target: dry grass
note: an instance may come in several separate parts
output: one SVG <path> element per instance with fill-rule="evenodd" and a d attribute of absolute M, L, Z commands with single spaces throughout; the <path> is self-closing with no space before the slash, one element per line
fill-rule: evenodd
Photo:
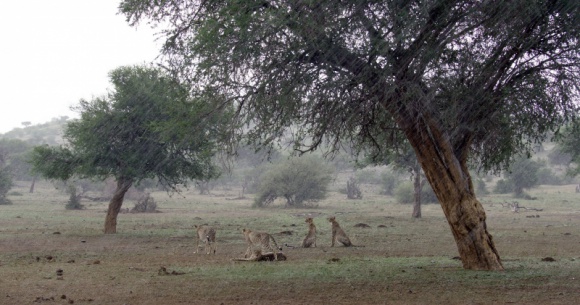
<path fill-rule="evenodd" d="M 506 272 L 476 272 L 463 270 L 459 261 L 452 258 L 458 253 L 439 205 L 423 206 L 423 219 L 410 219 L 411 206 L 395 204 L 392 198 L 365 193 L 364 200 L 348 201 L 336 192 L 312 209 L 251 209 L 251 200 L 227 200 L 237 196 L 236 192 L 214 191 L 214 196 L 199 196 L 194 191 L 169 197 L 162 193 L 153 194 L 161 213 L 149 214 L 119 214 L 118 234 L 109 236 L 101 234 L 107 203 L 85 203 L 87 210 L 71 211 L 63 209 L 68 197 L 45 184 L 38 187 L 36 194 L 28 194 L 23 183 L 17 190 L 24 195 L 11 197 L 13 205 L 0 207 L 0 304 L 66 304 L 72 301 L 76 304 L 401 304 L 571 304 L 580 299 L 580 196 L 574 193 L 574 186 L 541 187 L 529 193 L 539 198 L 532 201 L 519 200 L 521 206 L 543 210 L 514 213 L 501 204 L 515 200 L 509 196 L 492 196 L 481 198 L 488 215 L 488 227 L 504 261 Z M 232 262 L 232 258 L 242 256 L 246 248 L 239 229 L 245 227 L 272 232 L 279 244 L 299 245 L 307 230 L 305 215 L 312 215 L 318 228 L 318 247 L 313 249 L 285 248 L 288 261 L 268 263 Z M 212 224 L 219 229 L 217 255 L 194 254 L 194 224 Z M 354 244 L 366 246 L 358 248 L 330 247 L 330 225 L 325 219 L 334 214 Z M 371 228 L 354 228 L 356 223 L 367 223 Z M 56 269 L 63 269 L 62 277 L 57 276 Z M 547 257 L 555 258 L 553 262 L 541 261 Z M 133 202 L 126 202 L 126 207 L 132 207 Z M 290 230 L 291 235 L 279 234 Z"/>

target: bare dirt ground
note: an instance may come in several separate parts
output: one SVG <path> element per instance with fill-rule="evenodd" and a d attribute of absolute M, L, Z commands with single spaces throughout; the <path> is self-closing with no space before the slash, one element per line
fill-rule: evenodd
<path fill-rule="evenodd" d="M 87 203 L 87 209 L 80 211 L 65 211 L 66 196 L 47 187 L 33 194 L 11 197 L 13 205 L 0 207 L 0 304 L 575 304 L 580 298 L 580 197 L 564 188 L 539 189 L 536 201 L 521 202 L 522 206 L 535 207 L 543 210 L 514 213 L 502 204 L 513 198 L 481 198 L 488 215 L 488 227 L 502 256 L 506 272 L 477 272 L 463 270 L 446 221 L 437 205 L 423 206 L 423 219 L 410 219 L 411 206 L 392 203 L 383 197 L 369 197 L 359 201 L 345 201 L 338 193 L 311 209 L 272 208 L 260 210 L 250 208 L 251 200 L 225 200 L 229 196 L 199 196 L 193 193 L 171 197 L 155 194 L 161 213 L 149 214 L 119 214 L 118 234 L 104 236 L 101 232 L 106 203 Z M 233 262 L 232 258 L 241 257 L 246 248 L 240 230 L 243 226 L 272 232 L 279 244 L 298 245 L 308 230 L 303 217 L 312 215 L 318 228 L 318 247 L 309 249 L 283 247 L 288 260 L 279 262 Z M 195 254 L 194 224 L 208 223 L 218 228 L 216 255 Z M 330 247 L 330 226 L 325 218 L 334 215 L 355 244 L 365 247 Z M 369 224 L 370 228 L 356 228 L 357 223 Z"/>

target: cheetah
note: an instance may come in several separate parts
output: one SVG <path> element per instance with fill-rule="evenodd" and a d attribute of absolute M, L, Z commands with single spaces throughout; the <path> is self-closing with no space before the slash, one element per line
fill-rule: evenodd
<path fill-rule="evenodd" d="M 243 228 L 242 232 L 247 243 L 248 247 L 244 256 L 244 257 L 248 258 L 247 257 L 252 255 L 252 246 L 259 246 L 263 250 L 267 250 L 274 253 L 274 260 L 278 260 L 277 250 L 282 250 L 282 248 L 278 246 L 274 238 L 270 234 L 263 232 L 256 232 L 246 228 Z M 270 245 L 270 239 L 276 248 L 276 252 Z M 264 251 L 265 253 L 269 251 Z"/>
<path fill-rule="evenodd" d="M 194 253 L 199 252 L 199 243 L 202 239 L 205 245 L 206 254 L 210 254 L 213 247 L 213 254 L 216 254 L 217 246 L 215 241 L 216 229 L 210 226 L 204 225 L 194 225 L 196 229 L 197 236 L 196 247 Z"/>
<path fill-rule="evenodd" d="M 345 247 L 349 247 L 353 245 L 352 244 L 350 240 L 343 230 L 340 226 L 338 222 L 336 221 L 334 216 L 328 218 L 328 221 L 331 222 L 332 226 L 332 240 L 331 247 L 334 247 L 335 243 L 338 242 L 342 243 Z"/>
<path fill-rule="evenodd" d="M 316 227 L 313 222 L 313 218 L 309 217 L 307 218 L 306 218 L 305 222 L 309 224 L 309 229 L 307 234 L 302 243 L 302 248 L 316 247 Z"/>

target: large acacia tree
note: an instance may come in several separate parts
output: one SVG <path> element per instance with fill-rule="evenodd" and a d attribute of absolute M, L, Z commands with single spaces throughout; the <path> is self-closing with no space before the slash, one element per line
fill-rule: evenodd
<path fill-rule="evenodd" d="M 104 233 L 116 233 L 117 217 L 122 205 L 125 193 L 134 184 L 148 178 L 156 178 L 161 184 L 173 188 L 179 184 L 186 184 L 191 179 L 208 179 L 218 174 L 217 168 L 211 162 L 220 129 L 220 124 L 228 117 L 217 114 L 209 115 L 204 109 L 205 103 L 191 98 L 187 88 L 158 69 L 142 66 L 119 67 L 109 74 L 114 88 L 107 96 L 96 98 L 91 101 L 81 100 L 77 108 L 80 113 L 80 119 L 69 122 L 64 130 L 64 137 L 67 142 L 65 146 L 38 146 L 34 148 L 31 159 L 35 170 L 46 178 L 66 180 L 74 176 L 82 178 L 103 179 L 114 177 L 118 186 L 109 204 L 104 227 Z"/>
<path fill-rule="evenodd" d="M 326 0 L 312 1 L 290 0 L 221 0 L 189 1 L 123 0 L 119 8 L 131 25 L 144 21 L 160 24 L 166 39 L 163 50 L 168 67 L 183 78 L 206 84 L 208 89 L 221 91 L 237 106 L 240 122 L 253 122 L 244 130 L 250 140 L 258 144 L 269 144 L 291 126 L 297 151 L 314 150 L 327 140 L 335 149 L 342 140 L 352 140 L 356 147 L 374 147 L 380 150 L 394 149 L 405 139 L 410 143 L 427 178 L 438 198 L 453 233 L 464 268 L 479 270 L 503 270 L 501 259 L 486 225 L 486 216 L 481 204 L 476 198 L 468 164 L 472 160 L 485 169 L 497 169 L 507 165 L 513 154 L 531 149 L 529 144 L 543 140 L 546 131 L 557 128 L 570 114 L 578 95 L 580 19 L 579 2 L 574 0 L 517 0 L 513 1 L 431 0 L 422 1 L 382 0 Z"/>

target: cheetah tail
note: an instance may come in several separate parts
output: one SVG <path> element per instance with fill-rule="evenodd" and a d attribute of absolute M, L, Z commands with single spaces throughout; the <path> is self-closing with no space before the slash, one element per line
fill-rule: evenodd
<path fill-rule="evenodd" d="M 270 237 L 273 243 L 276 248 L 277 249 L 281 251 L 282 251 L 282 247 L 279 247 L 273 236 L 270 235 Z"/>

